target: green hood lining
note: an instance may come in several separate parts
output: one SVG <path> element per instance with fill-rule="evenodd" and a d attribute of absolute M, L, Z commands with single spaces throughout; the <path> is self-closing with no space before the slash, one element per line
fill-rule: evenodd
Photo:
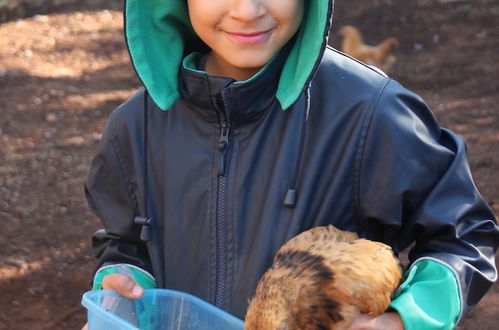
<path fill-rule="evenodd" d="M 187 7 L 184 0 L 127 0 L 125 6 L 125 29 L 126 39 L 133 65 L 139 77 L 154 101 L 163 110 L 167 110 L 179 99 L 178 84 L 178 73 L 184 57 L 192 52 L 204 47 L 202 42 L 196 35 L 190 23 Z M 332 0 L 306 0 L 304 17 L 300 28 L 297 33 L 295 45 L 290 52 L 282 70 L 276 96 L 283 109 L 289 108 L 298 98 L 305 85 L 311 76 L 326 44 L 332 5 Z M 251 78 L 245 82 L 238 82 L 241 84 L 248 83 L 254 79 Z"/>

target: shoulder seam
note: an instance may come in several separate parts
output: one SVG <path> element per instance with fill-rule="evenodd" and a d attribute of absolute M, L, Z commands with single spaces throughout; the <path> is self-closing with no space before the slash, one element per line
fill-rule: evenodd
<path fill-rule="evenodd" d="M 337 54 L 348 58 L 352 60 L 374 72 L 384 77 L 388 77 L 387 76 L 384 72 L 379 69 L 362 62 L 351 56 L 329 45 L 327 45 L 327 49 L 328 49 Z"/>

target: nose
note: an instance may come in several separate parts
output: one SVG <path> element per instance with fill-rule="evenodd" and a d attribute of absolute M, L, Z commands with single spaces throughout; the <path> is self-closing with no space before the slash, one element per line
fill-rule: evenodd
<path fill-rule="evenodd" d="M 264 15 L 266 9 L 265 8 L 264 1 L 260 0 L 232 0 L 229 12 L 229 14 L 232 18 L 243 21 L 252 21 Z"/>

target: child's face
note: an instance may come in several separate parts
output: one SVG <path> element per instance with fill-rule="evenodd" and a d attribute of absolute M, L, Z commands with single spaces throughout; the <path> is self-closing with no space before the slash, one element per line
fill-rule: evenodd
<path fill-rule="evenodd" d="M 238 80 L 246 80 L 263 67 L 298 30 L 303 16 L 303 0 L 188 0 L 189 13 L 192 25 L 197 34 L 212 50 L 207 59 L 206 70 L 209 74 L 232 77 Z"/>

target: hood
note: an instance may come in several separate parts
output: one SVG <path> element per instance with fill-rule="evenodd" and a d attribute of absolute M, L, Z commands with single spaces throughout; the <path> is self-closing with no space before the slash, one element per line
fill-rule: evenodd
<path fill-rule="evenodd" d="M 180 97 L 178 89 L 178 73 L 184 57 L 194 51 L 202 51 L 206 46 L 196 35 L 191 25 L 185 0 L 126 0 L 125 7 L 125 32 L 126 40 L 133 65 L 138 76 L 154 101 L 161 110 L 168 110 Z M 331 22 L 333 4 L 333 0 L 302 0 L 306 2 L 303 21 L 297 33 L 295 42 L 283 66 L 276 95 L 283 109 L 286 109 L 294 103 L 313 76 L 326 46 Z"/>

